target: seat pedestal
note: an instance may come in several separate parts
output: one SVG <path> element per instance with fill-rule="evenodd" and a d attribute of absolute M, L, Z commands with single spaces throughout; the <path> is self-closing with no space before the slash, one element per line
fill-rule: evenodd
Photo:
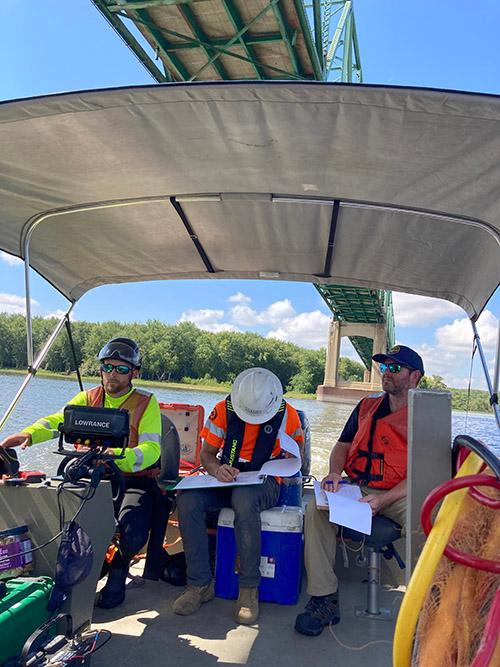
<path fill-rule="evenodd" d="M 373 517 L 371 534 L 368 536 L 348 528 L 342 528 L 342 538 L 364 543 L 368 553 L 367 592 L 367 604 L 364 608 L 359 606 L 355 607 L 355 616 L 379 620 L 392 620 L 393 612 L 387 608 L 380 608 L 380 587 L 381 557 L 383 553 L 386 558 L 395 557 L 402 568 L 404 568 L 404 564 L 392 543 L 401 536 L 401 527 L 395 522 L 381 515 Z"/>

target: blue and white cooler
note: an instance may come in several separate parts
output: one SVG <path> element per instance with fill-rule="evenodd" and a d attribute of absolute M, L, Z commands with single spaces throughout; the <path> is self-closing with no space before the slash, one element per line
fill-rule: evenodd
<path fill-rule="evenodd" d="M 302 568 L 303 532 L 303 512 L 301 507 L 277 507 L 261 512 L 262 531 L 261 558 L 260 570 L 261 580 L 259 588 L 259 600 L 284 604 L 296 604 L 300 593 Z M 219 597 L 229 599 L 237 598 L 239 585 L 237 552 L 234 531 L 234 510 L 225 507 L 220 513 L 218 521 L 215 582 L 215 594 Z"/>

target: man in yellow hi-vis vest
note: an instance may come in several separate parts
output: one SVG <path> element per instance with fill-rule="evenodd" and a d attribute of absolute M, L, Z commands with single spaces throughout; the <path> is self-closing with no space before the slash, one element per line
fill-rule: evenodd
<path fill-rule="evenodd" d="M 136 343 L 128 338 L 113 338 L 99 352 L 101 384 L 89 390 L 80 392 L 70 400 L 68 404 L 112 408 L 124 408 L 129 411 L 130 431 L 128 445 L 123 459 L 117 459 L 116 464 L 125 476 L 125 493 L 118 516 L 120 537 L 120 547 L 112 561 L 106 584 L 101 592 L 98 605 L 103 608 L 112 608 L 122 603 L 125 596 L 125 586 L 130 560 L 146 542 L 151 521 L 153 503 L 156 495 L 161 493 L 155 479 L 159 471 L 161 424 L 160 410 L 156 397 L 150 393 L 132 387 L 132 380 L 138 377 L 141 365 L 140 351 Z M 41 418 L 20 432 L 9 436 L 0 443 L 0 447 L 6 448 L 19 446 L 23 448 L 58 437 L 58 426 L 63 420 L 63 408 L 54 414 Z M 110 448 L 105 453 L 119 455 L 122 450 Z"/>

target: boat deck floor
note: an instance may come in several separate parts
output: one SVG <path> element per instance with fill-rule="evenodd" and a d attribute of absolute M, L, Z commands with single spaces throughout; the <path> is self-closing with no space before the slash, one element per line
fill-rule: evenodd
<path fill-rule="evenodd" d="M 342 664 L 357 667 L 391 665 L 392 641 L 396 616 L 404 592 L 397 589 L 381 590 L 381 606 L 393 610 L 392 620 L 386 621 L 356 616 L 355 607 L 366 607 L 366 586 L 359 581 L 342 580 L 340 589 L 341 621 L 337 626 L 326 627 L 319 637 L 306 637 L 294 631 L 295 616 L 301 612 L 308 598 L 305 590 L 304 577 L 302 593 L 298 605 L 285 605 L 261 603 L 259 621 L 253 626 L 238 625 L 232 618 L 233 601 L 217 598 L 206 604 L 194 615 L 187 617 L 177 616 L 172 611 L 172 602 L 184 590 L 163 582 L 146 581 L 139 577 L 141 569 L 140 564 L 132 569 L 133 579 L 129 584 L 125 604 L 113 610 L 95 609 L 93 628 L 106 628 L 112 632 L 112 639 L 92 657 L 92 667 L 102 667 L 117 664 L 123 667 L 166 663 L 193 665 L 202 667 L 220 663 L 232 665 L 259 665 L 268 664 L 274 667 L 293 664 L 333 665 Z"/>

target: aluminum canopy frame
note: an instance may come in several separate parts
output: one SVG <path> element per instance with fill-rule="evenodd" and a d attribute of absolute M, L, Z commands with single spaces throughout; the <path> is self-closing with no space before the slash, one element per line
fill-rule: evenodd
<path fill-rule="evenodd" d="M 212 278 L 277 279 L 393 290 L 447 299 L 461 306 L 474 323 L 500 282 L 500 200 L 497 195 L 500 172 L 500 97 L 436 90 L 310 82 L 222 82 L 157 85 L 66 94 L 0 103 L 0 248 L 23 259 L 73 303 L 97 285 L 161 279 Z"/>

